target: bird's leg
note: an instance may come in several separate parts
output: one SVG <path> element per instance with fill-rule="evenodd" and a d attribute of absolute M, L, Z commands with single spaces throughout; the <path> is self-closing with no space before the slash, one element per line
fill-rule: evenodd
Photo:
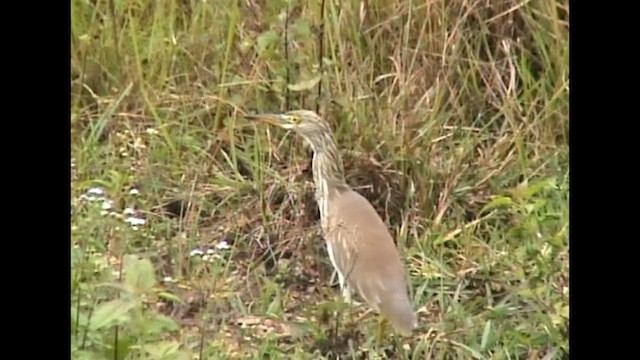
<path fill-rule="evenodd" d="M 345 287 L 342 291 L 342 293 L 343 297 L 348 304 L 350 304 L 352 303 L 351 292 L 349 288 L 345 286 Z"/>
<path fill-rule="evenodd" d="M 339 269 L 335 260 L 331 243 L 327 241 L 327 248 L 330 259 L 333 266 L 334 271 L 333 271 L 331 279 L 331 283 L 333 283 L 335 275 L 337 272 L 339 284 L 342 295 L 345 301 L 350 304 L 351 302 L 351 290 L 349 286 L 345 281 L 345 277 Z"/>
<path fill-rule="evenodd" d="M 345 283 L 345 280 L 343 275 L 339 272 L 338 273 L 338 278 L 342 295 L 346 303 L 352 304 L 351 303 L 351 290 L 348 284 Z"/>
<path fill-rule="evenodd" d="M 376 332 L 375 338 L 378 345 L 381 344 L 381 343 L 384 338 L 385 331 L 385 327 L 386 323 L 385 320 L 378 317 L 377 321 Z"/>
<path fill-rule="evenodd" d="M 342 295 L 345 302 L 356 307 L 362 305 L 361 302 L 354 300 L 352 296 L 353 292 L 351 286 L 344 281 L 344 279 L 342 279 L 341 285 Z"/>

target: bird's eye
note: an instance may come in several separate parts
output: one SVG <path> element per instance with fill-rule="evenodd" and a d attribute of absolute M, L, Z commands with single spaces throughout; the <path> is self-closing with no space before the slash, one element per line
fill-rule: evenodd
<path fill-rule="evenodd" d="M 295 124 L 299 123 L 300 119 L 299 117 L 295 116 L 289 116 L 289 120 L 290 122 Z"/>

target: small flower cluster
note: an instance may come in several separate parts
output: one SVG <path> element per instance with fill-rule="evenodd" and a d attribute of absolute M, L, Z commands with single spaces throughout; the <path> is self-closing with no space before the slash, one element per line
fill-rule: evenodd
<path fill-rule="evenodd" d="M 220 253 L 224 251 L 229 250 L 231 247 L 224 239 L 217 244 L 216 243 L 215 248 L 210 248 L 204 251 L 199 249 L 195 249 L 190 252 L 190 257 L 200 257 L 203 261 L 212 262 L 218 259 L 222 259 L 222 255 Z"/>
<path fill-rule="evenodd" d="M 148 149 L 148 144 L 150 143 L 150 139 L 160 134 L 159 130 L 152 128 L 146 128 L 143 133 L 133 130 L 119 131 L 115 133 L 116 142 L 115 143 L 118 149 L 118 154 L 124 159 L 128 159 L 130 171 L 137 172 L 144 164 L 145 153 Z"/>
<path fill-rule="evenodd" d="M 106 197 L 103 188 L 95 187 L 90 189 L 84 194 L 80 195 L 80 200 L 91 203 L 99 203 L 101 207 L 100 215 L 105 216 L 111 216 L 117 218 L 122 219 L 131 226 L 133 230 L 138 230 L 140 226 L 144 225 L 146 221 L 139 212 L 132 208 L 126 208 L 120 213 L 113 211 L 114 202 Z M 139 195 L 139 190 L 134 188 L 128 193 L 131 195 Z"/>
<path fill-rule="evenodd" d="M 144 140 L 140 136 L 135 136 L 132 132 L 117 132 L 116 136 L 122 144 L 119 148 L 119 152 L 120 156 L 124 157 L 128 157 L 132 156 L 132 152 L 135 154 L 144 151 L 147 147 Z"/>

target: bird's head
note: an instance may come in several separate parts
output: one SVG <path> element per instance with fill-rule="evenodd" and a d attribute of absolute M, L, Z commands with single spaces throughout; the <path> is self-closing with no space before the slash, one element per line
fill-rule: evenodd
<path fill-rule="evenodd" d="M 314 144 L 314 140 L 331 134 L 329 124 L 313 111 L 305 110 L 294 110 L 280 114 L 265 114 L 245 115 L 245 118 L 262 122 L 277 126 L 288 130 L 292 130 L 307 139 Z"/>

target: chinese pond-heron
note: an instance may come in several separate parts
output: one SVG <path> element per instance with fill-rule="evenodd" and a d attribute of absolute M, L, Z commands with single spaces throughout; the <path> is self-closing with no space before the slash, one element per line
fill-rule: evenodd
<path fill-rule="evenodd" d="M 313 149 L 312 167 L 315 186 L 315 198 L 319 207 L 321 227 L 332 265 L 337 272 L 342 294 L 347 302 L 351 302 L 351 292 L 355 289 L 370 307 L 388 319 L 397 331 L 408 336 L 417 325 L 417 318 L 410 299 L 403 265 L 392 238 L 382 219 L 369 202 L 346 183 L 343 168 L 343 164 L 336 145 L 329 124 L 313 111 L 296 110 L 281 114 L 267 114 L 245 115 L 249 119 L 260 121 L 293 131 L 303 137 Z"/>

